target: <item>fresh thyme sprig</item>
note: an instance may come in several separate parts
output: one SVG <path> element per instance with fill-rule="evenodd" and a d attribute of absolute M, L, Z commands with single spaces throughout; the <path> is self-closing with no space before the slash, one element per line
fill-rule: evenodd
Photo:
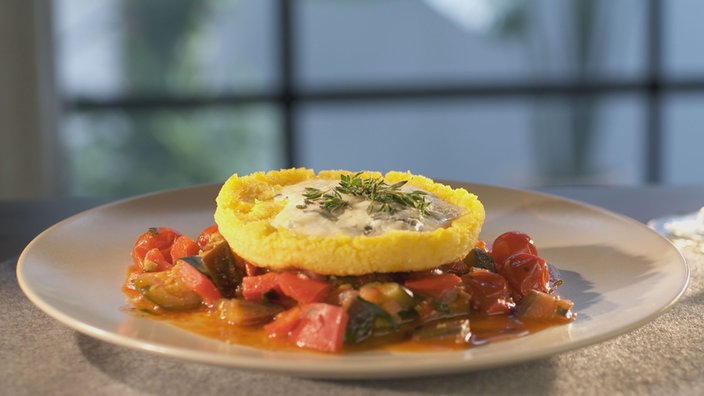
<path fill-rule="evenodd" d="M 362 171 L 352 175 L 341 175 L 339 184 L 325 191 L 311 187 L 307 187 L 303 194 L 305 204 L 298 207 L 302 209 L 316 202 L 320 208 L 332 214 L 339 212 L 350 206 L 349 202 L 343 199 L 342 194 L 362 198 L 370 201 L 367 211 L 371 214 L 378 212 L 393 214 L 405 208 L 413 208 L 418 210 L 423 214 L 427 215 L 430 202 L 426 199 L 427 193 L 419 190 L 408 192 L 400 191 L 407 181 L 401 181 L 390 185 L 380 178 L 361 178 Z"/>
<path fill-rule="evenodd" d="M 316 188 L 310 187 L 306 187 L 305 191 L 303 194 L 306 205 L 311 203 L 318 202 L 321 209 L 323 209 L 331 213 L 335 213 L 348 207 L 349 203 L 342 198 L 341 193 L 333 189 L 324 192 Z"/>

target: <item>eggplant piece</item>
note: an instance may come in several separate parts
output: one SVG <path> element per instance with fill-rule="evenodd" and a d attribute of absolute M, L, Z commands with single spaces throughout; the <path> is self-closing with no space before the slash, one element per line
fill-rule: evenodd
<path fill-rule="evenodd" d="M 270 303 L 258 301 L 246 300 L 237 298 L 231 299 L 221 299 L 218 303 L 217 308 L 219 318 L 230 324 L 241 325 L 247 326 L 265 323 L 269 322 L 279 313 L 283 311 L 282 307 L 278 305 Z"/>
<path fill-rule="evenodd" d="M 355 344 L 360 343 L 373 336 L 375 332 L 382 328 L 391 329 L 398 326 L 396 321 L 383 309 L 378 305 L 367 301 L 358 295 L 350 304 L 347 310 L 349 318 L 344 337 L 344 342 L 348 344 Z"/>
<path fill-rule="evenodd" d="M 199 295 L 183 283 L 173 270 L 157 272 L 147 272 L 133 278 L 131 282 L 135 289 L 138 291 L 148 300 L 162 308 L 169 310 L 189 310 L 197 308 L 201 305 L 202 299 Z"/>
<path fill-rule="evenodd" d="M 465 319 L 457 319 L 435 322 L 420 327 L 413 333 L 413 341 L 450 341 L 459 344 L 467 344 L 471 342 L 472 333 L 469 319 L 463 318 Z"/>
<path fill-rule="evenodd" d="M 558 296 L 545 293 L 535 290 L 531 290 L 526 297 L 522 299 L 516 308 L 515 312 L 515 316 L 520 319 L 528 319 L 538 321 L 544 321 L 554 323 L 568 323 L 574 319 L 574 314 L 571 309 L 573 305 L 572 300 L 560 299 Z"/>
<path fill-rule="evenodd" d="M 200 255 L 202 260 L 203 265 L 208 272 L 210 278 L 216 287 L 225 298 L 233 298 L 237 287 L 241 282 L 245 272 L 237 265 L 236 259 L 227 242 L 224 240 L 211 247 Z"/>
<path fill-rule="evenodd" d="M 492 256 L 487 252 L 482 249 L 478 248 L 473 248 L 467 256 L 462 261 L 469 267 L 475 267 L 484 269 L 488 270 L 492 272 L 496 272 L 495 268 L 495 264 Z"/>

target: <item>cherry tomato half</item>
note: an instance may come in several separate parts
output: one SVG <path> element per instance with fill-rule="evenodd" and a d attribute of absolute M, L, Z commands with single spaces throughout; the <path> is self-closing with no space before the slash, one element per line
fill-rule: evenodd
<path fill-rule="evenodd" d="M 472 308 L 478 311 L 489 315 L 510 313 L 514 309 L 515 305 L 511 297 L 511 293 L 506 279 L 502 276 L 498 274 L 487 270 L 476 269 L 462 276 L 462 280 L 471 296 L 470 301 Z"/>
<path fill-rule="evenodd" d="M 218 224 L 214 224 L 206 228 L 205 228 L 197 238 L 196 241 L 199 247 L 204 250 L 206 246 L 211 242 L 212 235 L 218 232 Z"/>
<path fill-rule="evenodd" d="M 528 294 L 531 290 L 535 290 L 548 293 L 550 286 L 550 275 L 547 263 L 543 258 L 532 254 L 524 253 L 519 253 L 511 256 L 502 262 L 501 265 L 497 265 L 497 273 L 505 278 L 508 282 L 509 286 L 512 290 L 514 300 L 519 301 Z"/>
<path fill-rule="evenodd" d="M 145 255 L 142 262 L 142 270 L 146 272 L 157 272 L 164 271 L 170 269 L 173 265 L 164 256 L 161 250 L 157 248 L 151 248 Z"/>
<path fill-rule="evenodd" d="M 520 253 L 526 253 L 538 256 L 537 249 L 531 237 L 523 232 L 515 231 L 511 231 L 502 234 L 496 238 L 492 245 L 491 254 L 495 263 L 499 264 L 511 256 Z"/>
<path fill-rule="evenodd" d="M 198 244 L 189 237 L 184 235 L 181 235 L 175 239 L 170 250 L 171 262 L 175 263 L 179 258 L 196 255 L 199 253 L 199 248 Z"/>
<path fill-rule="evenodd" d="M 141 268 L 143 267 L 143 263 L 146 253 L 152 249 L 156 248 L 160 250 L 163 256 L 169 264 L 172 264 L 170 250 L 176 238 L 182 234 L 168 227 L 154 227 L 139 236 L 132 250 L 131 254 L 134 264 Z"/>

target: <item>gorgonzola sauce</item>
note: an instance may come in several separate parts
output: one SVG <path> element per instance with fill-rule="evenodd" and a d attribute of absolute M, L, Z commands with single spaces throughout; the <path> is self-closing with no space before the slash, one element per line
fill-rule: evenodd
<path fill-rule="evenodd" d="M 298 233 L 315 236 L 329 236 L 343 234 L 353 237 L 362 235 L 371 236 L 380 235 L 393 230 L 402 230 L 424 232 L 448 226 L 461 212 L 460 208 L 444 201 L 426 191 L 426 199 L 429 203 L 426 213 L 411 207 L 404 207 L 391 213 L 383 211 L 369 211 L 370 201 L 361 197 L 343 194 L 342 197 L 348 204 L 345 208 L 332 213 L 320 207 L 317 203 L 311 202 L 307 203 L 303 195 L 308 186 L 323 191 L 328 191 L 336 186 L 337 182 L 333 180 L 314 179 L 284 187 L 274 199 L 287 201 L 286 206 L 272 221 L 273 227 L 283 227 Z M 412 186 L 404 185 L 399 190 L 406 193 L 423 190 Z"/>

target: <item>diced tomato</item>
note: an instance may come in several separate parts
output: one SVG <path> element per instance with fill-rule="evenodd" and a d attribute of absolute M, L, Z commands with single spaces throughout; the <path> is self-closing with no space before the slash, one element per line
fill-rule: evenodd
<path fill-rule="evenodd" d="M 197 244 L 200 248 L 200 249 L 204 249 L 206 245 L 210 242 L 213 234 L 218 232 L 218 224 L 213 224 L 203 230 L 196 240 Z"/>
<path fill-rule="evenodd" d="M 406 278 L 408 280 L 414 280 L 423 279 L 427 277 L 432 276 L 439 275 L 444 273 L 443 271 L 437 268 L 434 269 L 418 271 L 415 271 L 407 273 Z M 368 281 L 372 282 L 375 280 L 371 279 Z"/>
<path fill-rule="evenodd" d="M 495 263 L 501 263 L 508 258 L 513 255 L 521 253 L 526 253 L 538 256 L 537 249 L 531 237 L 523 232 L 511 231 L 502 234 L 496 238 L 492 245 L 491 253 Z"/>
<path fill-rule="evenodd" d="M 289 309 L 278 314 L 273 321 L 264 326 L 264 330 L 268 337 L 287 337 L 300 320 L 302 311 L 300 306 L 297 305 Z"/>
<path fill-rule="evenodd" d="M 182 260 L 178 260 L 174 267 L 174 269 L 180 277 L 184 284 L 201 296 L 207 305 L 213 306 L 216 301 L 222 298 L 221 294 L 210 279 L 194 267 Z"/>
<path fill-rule="evenodd" d="M 181 235 L 175 239 L 171 248 L 170 253 L 172 263 L 175 263 L 179 258 L 196 255 L 198 254 L 200 249 L 196 242 L 189 237 L 184 235 Z"/>
<path fill-rule="evenodd" d="M 252 276 L 247 276 L 242 279 L 242 294 L 245 299 L 252 300 L 262 300 L 265 294 L 274 291 L 280 292 L 279 283 L 279 274 L 274 272 L 270 272 L 262 275 Z"/>
<path fill-rule="evenodd" d="M 405 287 L 418 294 L 430 296 L 436 299 L 441 299 L 444 294 L 458 285 L 462 283 L 462 279 L 457 275 L 449 273 L 443 273 L 445 274 L 433 275 L 418 279 L 412 279 L 408 280 L 404 283 Z"/>
<path fill-rule="evenodd" d="M 535 290 L 547 293 L 550 287 L 550 275 L 547 263 L 544 259 L 538 256 L 526 253 L 520 253 L 511 256 L 497 266 L 497 272 L 507 280 L 512 291 L 514 300 L 519 301 L 528 294 L 531 290 Z"/>
<path fill-rule="evenodd" d="M 182 234 L 168 227 L 154 227 L 139 236 L 135 244 L 131 253 L 131 256 L 135 265 L 142 268 L 142 263 L 147 252 L 154 248 L 158 248 L 169 263 L 173 263 L 171 260 L 170 250 L 173 243 L 176 238 Z"/>
<path fill-rule="evenodd" d="M 464 283 L 471 296 L 470 301 L 472 308 L 478 311 L 489 315 L 510 313 L 514 309 L 515 305 L 511 297 L 511 293 L 506 279 L 499 274 L 486 270 L 476 269 L 461 277 Z"/>
<path fill-rule="evenodd" d="M 311 279 L 301 274 L 297 274 L 292 272 L 279 273 L 278 279 L 278 283 L 281 290 L 285 295 L 292 298 L 301 304 L 304 304 L 323 301 L 331 290 L 332 286 L 329 282 Z"/>
<path fill-rule="evenodd" d="M 325 352 L 336 352 L 342 349 L 344 336 L 349 317 L 346 311 L 341 307 L 324 303 L 312 303 L 301 306 L 301 314 L 300 319 L 291 331 L 290 336 L 293 342 L 300 347 L 313 349 Z"/>
<path fill-rule="evenodd" d="M 173 265 L 164 256 L 161 250 L 157 248 L 151 248 L 146 254 L 142 262 L 142 270 L 149 272 L 158 272 L 170 269 Z"/>

